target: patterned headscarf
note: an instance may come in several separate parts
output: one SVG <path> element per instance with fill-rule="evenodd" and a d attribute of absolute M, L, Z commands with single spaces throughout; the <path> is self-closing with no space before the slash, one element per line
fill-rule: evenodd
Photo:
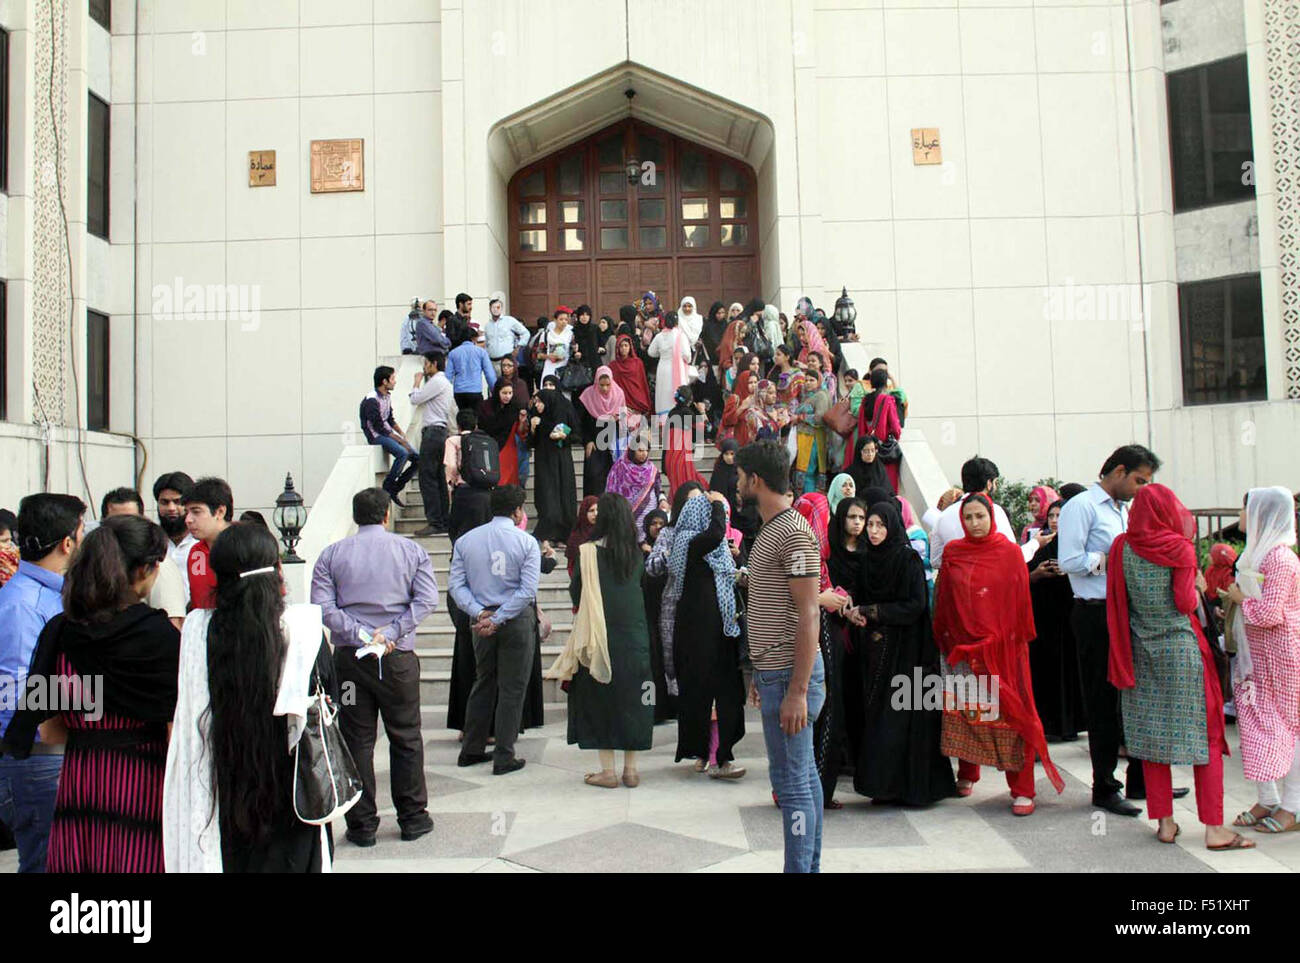
<path fill-rule="evenodd" d="M 822 370 L 823 377 L 833 371 L 833 360 L 827 345 L 814 323 L 810 320 L 804 320 L 800 324 L 804 337 L 804 345 L 799 354 L 798 360 L 806 363 L 809 353 L 816 353 L 821 357 L 823 365 Z"/>
<path fill-rule="evenodd" d="M 708 528 L 711 520 L 713 501 L 707 498 L 697 497 L 687 499 L 678 518 L 674 520 L 674 536 L 668 562 L 669 568 L 679 585 L 684 583 L 690 542 Z M 736 637 L 740 634 L 735 605 L 735 566 L 726 538 L 704 557 L 714 575 L 715 590 L 725 636 Z"/>

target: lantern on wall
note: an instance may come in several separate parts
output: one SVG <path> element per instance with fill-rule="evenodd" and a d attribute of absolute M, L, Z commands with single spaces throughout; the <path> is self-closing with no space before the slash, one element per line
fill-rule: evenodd
<path fill-rule="evenodd" d="M 835 301 L 834 314 L 839 331 L 852 331 L 856 317 L 856 311 L 853 300 L 847 294 L 847 289 L 844 285 L 841 296 Z"/>
<path fill-rule="evenodd" d="M 305 560 L 299 557 L 295 550 L 308 515 L 302 497 L 295 489 L 291 474 L 286 473 L 285 490 L 276 498 L 276 507 L 273 514 L 274 523 L 280 532 L 285 551 L 281 560 L 286 563 L 304 563 Z"/>

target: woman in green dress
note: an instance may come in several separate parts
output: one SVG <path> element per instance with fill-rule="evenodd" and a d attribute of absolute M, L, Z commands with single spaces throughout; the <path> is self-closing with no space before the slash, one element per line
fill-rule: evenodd
<path fill-rule="evenodd" d="M 625 752 L 621 783 L 632 789 L 640 783 L 635 754 L 651 748 L 655 703 L 649 637 L 642 591 L 643 554 L 637 542 L 631 507 L 625 497 L 608 491 L 598 499 L 597 521 L 589 541 L 580 548 L 569 591 L 577 613 L 571 638 L 548 676 L 571 680 L 568 696 L 568 743 L 599 751 L 601 770 L 586 775 L 586 784 L 615 789 L 620 781 L 615 769 L 615 750 Z"/>

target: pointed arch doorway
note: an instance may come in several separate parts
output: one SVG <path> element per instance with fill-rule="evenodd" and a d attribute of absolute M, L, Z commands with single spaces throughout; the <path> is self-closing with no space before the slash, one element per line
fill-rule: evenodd
<path fill-rule="evenodd" d="M 641 121 L 628 118 L 518 170 L 508 183 L 511 313 L 528 322 L 551 314 L 557 304 L 589 304 L 597 317 L 605 313 L 617 319 L 618 308 L 653 289 L 665 310 L 675 309 L 681 296 L 692 295 L 703 313 L 714 299 L 743 302 L 761 293 L 756 175 L 750 165 Z M 628 161 L 637 160 L 642 175 L 630 180 Z"/>

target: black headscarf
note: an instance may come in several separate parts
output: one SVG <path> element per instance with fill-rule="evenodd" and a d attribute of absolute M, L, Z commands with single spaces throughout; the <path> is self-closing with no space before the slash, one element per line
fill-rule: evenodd
<path fill-rule="evenodd" d="M 579 313 L 586 307 L 589 319 L 585 324 L 575 319 L 573 324 L 574 332 L 574 346 L 582 353 L 581 364 L 592 370 L 600 365 L 599 348 L 602 340 L 599 329 L 594 319 L 590 317 L 590 309 L 584 305 L 579 308 Z"/>
<path fill-rule="evenodd" d="M 58 656 L 63 653 L 77 675 L 101 677 L 100 703 L 86 711 L 101 711 L 160 725 L 172 720 L 177 699 L 180 635 L 165 613 L 142 602 L 131 605 L 104 622 L 77 622 L 60 613 L 49 621 L 40 634 L 29 670 L 29 679 L 52 679 L 58 674 Z M 3 737 L 15 758 L 27 758 L 40 723 L 58 713 L 53 709 L 41 710 L 31 708 L 16 712 Z M 166 558 L 159 564 L 171 564 Z"/>
<path fill-rule="evenodd" d="M 860 570 L 865 558 L 865 547 L 868 543 L 865 530 L 859 535 L 856 549 L 850 551 L 846 546 L 846 522 L 850 507 L 856 507 L 866 514 L 868 506 L 862 501 L 855 497 L 842 499 L 837 507 L 828 530 L 830 553 L 827 565 L 832 584 L 848 591 L 851 595 L 856 592 Z"/>
<path fill-rule="evenodd" d="M 639 338 L 635 324 L 638 312 L 636 307 L 631 304 L 625 304 L 619 308 L 619 323 L 616 329 L 616 334 L 627 334 L 639 343 Z"/>
<path fill-rule="evenodd" d="M 716 461 L 710 481 L 710 490 L 722 492 L 726 496 L 734 514 L 738 506 L 737 490 L 738 486 L 738 467 L 734 464 L 728 465 L 722 457 L 727 451 L 737 452 L 740 444 L 732 437 L 721 442 L 719 455 Z"/>
<path fill-rule="evenodd" d="M 853 600 L 860 604 L 895 601 L 900 597 L 906 580 L 911 576 L 911 566 L 922 567 L 922 561 L 909 542 L 899 509 L 893 499 L 872 504 L 868 511 L 868 524 L 872 516 L 878 516 L 885 522 L 888 532 L 885 540 L 879 546 L 871 545 L 864 531 L 862 540 L 866 542 L 865 555 L 862 571 L 864 577 L 859 581 L 859 593 L 865 596 Z"/>
<path fill-rule="evenodd" d="M 478 428 L 493 438 L 500 449 L 509 443 L 511 434 L 518 419 L 519 412 L 524 408 L 519 398 L 517 388 L 510 404 L 502 405 L 500 398 L 501 389 L 506 386 L 515 387 L 502 379 L 494 386 L 491 396 L 481 402 L 478 407 Z"/>
<path fill-rule="evenodd" d="M 846 471 L 854 480 L 856 492 L 859 498 L 864 498 L 868 489 L 877 488 L 889 490 L 892 486 L 883 463 L 878 454 L 875 461 L 868 463 L 862 462 L 861 457 L 862 450 L 869 441 L 876 440 L 871 436 L 867 435 L 859 438 L 854 448 L 853 459 Z"/>
<path fill-rule="evenodd" d="M 661 509 L 655 508 L 648 512 L 643 521 L 643 532 L 647 533 L 645 539 L 653 547 L 657 535 L 653 538 L 648 535 L 651 521 L 657 519 L 661 521 L 665 528 L 668 524 L 668 516 L 666 512 Z"/>
<path fill-rule="evenodd" d="M 701 337 L 712 359 L 717 359 L 718 349 L 726 330 L 728 323 L 725 303 L 719 300 L 714 302 L 707 313 L 702 328 Z M 720 307 L 724 310 L 723 318 L 720 322 L 715 320 L 715 315 Z"/>
<path fill-rule="evenodd" d="M 576 414 L 568 398 L 557 388 L 543 388 L 534 395 L 545 405 L 540 415 L 540 422 L 536 430 L 540 442 L 549 441 L 550 434 L 558 424 L 564 424 L 576 430 Z"/>
<path fill-rule="evenodd" d="M 889 504 L 896 504 L 895 497 L 887 486 L 872 486 L 865 489 L 855 489 L 855 497 L 863 501 L 869 506 L 882 502 Z"/>

